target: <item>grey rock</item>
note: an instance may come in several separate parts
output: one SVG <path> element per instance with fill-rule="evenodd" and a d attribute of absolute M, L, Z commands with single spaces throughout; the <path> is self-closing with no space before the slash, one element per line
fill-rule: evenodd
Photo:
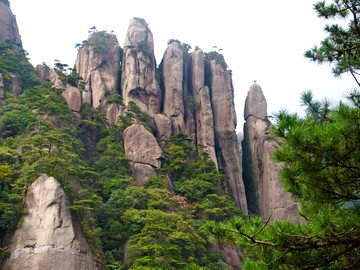
<path fill-rule="evenodd" d="M 157 112 L 160 112 L 161 98 L 161 91 L 155 76 L 155 71 L 156 63 L 154 53 L 153 35 L 144 21 L 137 19 L 131 19 L 129 25 L 124 45 L 123 55 L 122 76 L 121 82 L 122 94 L 124 98 L 125 105 L 128 105 L 129 101 L 134 101 L 139 106 L 142 111 L 152 115 Z"/>
<path fill-rule="evenodd" d="M 0 2 L 0 43 L 2 43 L 7 39 L 9 39 L 15 42 L 18 46 L 20 48 L 22 47 L 22 43 L 17 24 L 15 15 L 13 15 L 12 10 L 11 12 L 10 6 L 2 2 Z"/>
<path fill-rule="evenodd" d="M 162 151 L 157 142 L 154 136 L 142 125 L 134 124 L 125 129 L 123 136 L 124 146 L 125 152 L 125 156 L 131 159 L 135 163 L 140 163 L 147 164 L 151 165 L 156 168 L 161 168 L 161 159 L 163 155 Z"/>
<path fill-rule="evenodd" d="M 27 212 L 23 217 L 23 221 L 20 227 L 15 233 L 9 246 L 10 256 L 6 264 L 4 269 L 18 270 L 23 269 L 35 270 L 40 269 L 58 270 L 79 269 L 97 269 L 94 261 L 92 252 L 83 235 L 78 222 L 70 212 L 68 208 L 70 205 L 69 200 L 61 186 L 53 177 L 49 177 L 45 175 L 41 175 L 30 187 L 26 200 L 26 206 Z"/>

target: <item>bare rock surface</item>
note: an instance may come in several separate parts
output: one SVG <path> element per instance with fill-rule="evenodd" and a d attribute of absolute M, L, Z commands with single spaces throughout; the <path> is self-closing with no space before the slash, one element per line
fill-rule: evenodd
<path fill-rule="evenodd" d="M 81 231 L 79 224 L 67 207 L 70 206 L 69 201 L 64 191 L 59 183 L 52 177 L 41 175 L 30 187 L 26 200 L 26 206 L 27 212 L 23 217 L 23 221 L 21 226 L 14 234 L 9 250 L 11 255 L 6 264 L 4 269 L 20 270 L 21 269 L 35 270 L 42 269 L 64 270 L 73 269 L 97 269 L 94 262 L 92 253 Z"/>
<path fill-rule="evenodd" d="M 153 36 L 146 22 L 140 19 L 131 19 L 128 29 L 124 45 L 121 86 L 125 104 L 128 105 L 129 101 L 133 101 L 140 107 L 142 111 L 152 115 L 157 112 L 160 112 L 161 98 L 161 91 L 155 76 L 155 70 L 156 64 L 154 52 Z"/>
<path fill-rule="evenodd" d="M 89 45 L 86 45 L 80 48 L 76 61 L 76 69 L 79 75 L 84 79 L 86 91 L 83 92 L 84 101 L 92 105 L 97 110 L 100 106 L 105 107 L 105 95 L 115 93 L 118 89 L 119 82 L 120 58 L 121 50 L 116 37 L 117 36 L 103 32 L 98 32 L 89 37 Z M 105 44 L 96 44 L 96 38 L 101 38 Z"/>
<path fill-rule="evenodd" d="M 39 77 L 41 82 L 43 83 L 47 82 L 45 81 L 50 78 L 50 69 L 47 65 L 41 64 L 40 64 L 36 66 L 36 72 L 38 76 Z"/>
<path fill-rule="evenodd" d="M 266 101 L 260 86 L 256 84 L 251 86 L 246 103 L 244 115 L 246 120 L 244 126 L 243 157 L 243 167 L 244 173 L 243 175 L 246 187 L 249 211 L 257 214 L 267 219 L 271 216 L 271 220 L 283 220 L 298 221 L 297 212 L 300 210 L 298 204 L 292 201 L 289 194 L 284 191 L 278 177 L 278 173 L 282 165 L 271 160 L 271 156 L 280 144 L 270 136 L 268 132 L 271 125 L 269 121 L 265 119 L 267 114 L 266 107 Z"/>
<path fill-rule="evenodd" d="M 156 138 L 157 138 L 160 145 L 164 143 L 171 137 L 172 133 L 172 123 L 169 117 L 166 116 L 162 114 L 155 114 L 154 117 L 153 116 L 156 131 L 155 132 Z"/>
<path fill-rule="evenodd" d="M 140 163 L 147 164 L 151 165 L 156 168 L 161 168 L 161 158 L 163 154 L 161 149 L 158 144 L 154 136 L 142 125 L 134 124 L 125 129 L 123 135 L 125 154 L 127 157 L 132 159 L 134 163 Z"/>
<path fill-rule="evenodd" d="M 16 19 L 11 10 L 9 5 L 5 4 L 4 2 L 0 2 L 0 43 L 2 43 L 7 39 L 9 39 L 13 41 L 17 44 L 18 44 L 20 49 L 22 47 L 22 43 L 17 24 Z"/>
<path fill-rule="evenodd" d="M 185 130 L 184 113 L 184 103 L 183 84 L 184 72 L 183 50 L 179 42 L 173 41 L 169 46 L 165 52 L 163 57 L 162 66 L 163 70 L 164 90 L 164 112 L 173 120 L 176 131 Z"/>
<path fill-rule="evenodd" d="M 242 177 L 236 132 L 236 122 L 237 122 L 234 104 L 234 94 L 230 74 L 218 63 L 214 60 L 211 60 L 209 66 L 211 77 L 211 83 L 210 87 L 211 91 L 211 96 L 214 120 L 216 151 L 219 171 L 224 173 L 230 190 L 234 197 L 238 207 L 246 213 L 247 213 L 247 204 L 244 185 Z"/>

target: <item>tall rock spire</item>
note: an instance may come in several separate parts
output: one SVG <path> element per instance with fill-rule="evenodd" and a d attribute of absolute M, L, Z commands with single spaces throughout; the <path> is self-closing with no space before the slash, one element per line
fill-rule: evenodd
<path fill-rule="evenodd" d="M 249 212 L 257 214 L 266 219 L 271 216 L 272 220 L 286 220 L 297 221 L 298 204 L 292 201 L 289 194 L 284 191 L 278 178 L 278 173 L 281 168 L 281 164 L 272 161 L 271 157 L 276 148 L 279 147 L 279 143 L 269 135 L 268 131 L 271 126 L 271 122 L 266 119 L 267 113 L 267 105 L 266 100 L 261 88 L 258 84 L 253 84 L 250 88 L 247 98 L 245 102 L 244 117 L 246 121 L 244 125 L 244 139 L 242 144 L 243 154 L 243 176 L 246 189 Z"/>
<path fill-rule="evenodd" d="M 184 84 L 183 80 L 184 76 L 184 53 L 180 42 L 174 41 L 169 46 L 165 52 L 161 66 L 162 66 L 163 79 L 164 83 L 163 112 L 165 113 L 173 120 L 175 129 L 176 131 L 185 130 L 184 113 L 184 90 L 183 88 Z"/>
<path fill-rule="evenodd" d="M 16 43 L 20 48 L 22 47 L 22 43 L 17 24 L 15 14 L 14 16 L 10 8 L 10 4 L 6 1 L 0 1 L 0 43 L 2 43 L 7 39 L 9 39 Z"/>
<path fill-rule="evenodd" d="M 156 112 L 160 112 L 161 91 L 155 76 L 155 71 L 156 63 L 154 53 L 153 35 L 149 29 L 147 24 L 143 19 L 135 18 L 130 21 L 124 45 L 122 72 L 121 87 L 125 105 L 128 105 L 129 101 L 133 101 L 140 107 L 143 112 L 146 112 L 152 115 Z"/>
<path fill-rule="evenodd" d="M 219 170 L 222 173 L 224 173 L 228 184 L 239 208 L 247 213 L 247 204 L 244 185 L 242 177 L 242 172 L 240 164 L 240 160 L 236 132 L 235 130 L 237 121 L 234 104 L 234 93 L 231 78 L 229 73 L 223 65 L 216 60 L 210 60 L 207 67 L 210 78 L 210 84 L 211 98 L 214 117 L 215 141 L 216 152 Z"/>

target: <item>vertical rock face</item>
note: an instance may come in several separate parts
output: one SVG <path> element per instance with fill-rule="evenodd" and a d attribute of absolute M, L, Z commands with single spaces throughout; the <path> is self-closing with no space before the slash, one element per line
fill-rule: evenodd
<path fill-rule="evenodd" d="M 22 47 L 22 43 L 17 24 L 16 19 L 11 10 L 9 5 L 1 1 L 0 4 L 0 43 L 2 43 L 7 39 L 9 39 L 15 42 L 20 48 Z"/>
<path fill-rule="evenodd" d="M 271 216 L 272 220 L 283 220 L 287 219 L 293 221 L 297 220 L 298 205 L 291 200 L 289 194 L 283 191 L 281 184 L 278 179 L 278 173 L 281 168 L 281 164 L 273 162 L 271 159 L 272 154 L 279 145 L 267 132 L 271 124 L 265 117 L 267 116 L 267 107 L 266 100 L 259 85 L 255 84 L 251 86 L 245 105 L 244 116 L 246 121 L 244 125 L 244 140 L 242 145 L 243 151 L 243 176 L 246 188 L 249 211 L 259 215 L 266 219 Z"/>
<path fill-rule="evenodd" d="M 82 76 L 85 82 L 85 90 L 83 94 L 84 101 L 90 104 L 95 108 L 98 109 L 105 106 L 105 95 L 109 95 L 117 92 L 119 84 L 119 77 L 121 57 L 121 49 L 118 43 L 116 36 L 105 32 L 96 32 L 89 38 L 88 43 L 83 46 L 79 51 L 76 62 L 76 69 L 79 75 Z"/>
<path fill-rule="evenodd" d="M 218 165 L 220 172 L 224 173 L 228 184 L 239 208 L 247 213 L 247 204 L 244 185 L 242 177 L 242 173 L 240 163 L 237 138 L 235 130 L 236 126 L 236 115 L 234 105 L 234 96 L 231 78 L 227 70 L 221 65 L 214 60 L 211 60 L 209 64 L 211 83 L 210 87 L 211 91 L 212 109 L 213 107 L 216 150 Z"/>
<path fill-rule="evenodd" d="M 209 87 L 204 85 L 205 83 L 205 74 L 204 55 L 203 50 L 199 49 L 194 51 L 192 55 L 191 68 L 192 72 L 191 76 L 192 80 L 192 94 L 197 106 L 196 110 L 196 125 L 197 143 L 205 146 L 205 149 L 208 153 L 210 157 L 215 163 L 216 167 L 218 167 L 215 148 L 215 141 L 214 124 L 213 111 L 212 107 L 210 94 Z"/>
<path fill-rule="evenodd" d="M 163 111 L 172 119 L 174 123 L 175 131 L 185 130 L 184 113 L 184 103 L 183 96 L 184 98 L 183 84 L 184 72 L 183 50 L 179 42 L 173 41 L 167 49 L 164 55 L 162 64 L 163 72 L 164 90 L 164 94 L 163 101 L 164 99 Z"/>
<path fill-rule="evenodd" d="M 26 205 L 27 213 L 24 215 L 21 227 L 15 232 L 9 249 L 11 256 L 7 261 L 4 269 L 13 269 L 11 270 L 24 269 L 32 270 L 43 269 L 65 270 L 72 269 L 97 269 L 94 262 L 92 253 L 81 231 L 79 224 L 69 210 L 69 201 L 64 191 L 58 182 L 54 178 L 41 175 L 31 186 L 26 201 Z"/>
<path fill-rule="evenodd" d="M 124 45 L 122 75 L 121 85 L 125 106 L 130 102 L 128 101 L 133 101 L 140 107 L 143 112 L 147 112 L 152 115 L 156 112 L 160 112 L 161 98 L 161 91 L 158 83 L 155 77 L 155 71 L 156 63 L 154 53 L 153 36 L 146 23 L 146 22 L 141 19 L 131 19 Z"/>

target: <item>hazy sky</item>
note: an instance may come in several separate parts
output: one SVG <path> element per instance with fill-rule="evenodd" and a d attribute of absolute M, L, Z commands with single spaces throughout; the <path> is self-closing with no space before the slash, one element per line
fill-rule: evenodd
<path fill-rule="evenodd" d="M 224 0 L 220 1 L 206 0 L 152 0 L 96 0 L 30 0 L 10 0 L 12 12 L 16 15 L 24 49 L 28 51 L 33 66 L 44 62 L 51 66 L 56 58 L 70 66 L 74 65 L 77 51 L 73 46 L 87 39 L 89 27 L 95 26 L 100 30 L 115 30 L 120 46 L 123 46 L 129 21 L 132 17 L 141 17 L 147 21 L 154 37 L 156 59 L 159 64 L 167 46 L 168 40 L 174 38 L 193 46 L 198 46 L 205 51 L 211 51 L 213 46 L 220 48 L 229 67 L 233 72 L 233 79 L 235 95 L 235 102 L 238 119 L 238 130 L 242 129 L 244 103 L 248 91 L 254 80 L 261 86 L 268 103 L 268 115 L 272 114 L 282 108 L 287 108 L 289 112 L 302 111 L 299 105 L 300 93 L 310 88 L 318 99 L 329 98 L 336 103 L 356 86 L 351 76 L 344 76 L 340 79 L 333 78 L 329 65 L 320 66 L 311 62 L 303 57 L 304 52 L 320 42 L 325 36 L 323 29 L 326 22 L 316 16 L 311 5 L 318 1 L 310 0 L 246 0 Z"/>

